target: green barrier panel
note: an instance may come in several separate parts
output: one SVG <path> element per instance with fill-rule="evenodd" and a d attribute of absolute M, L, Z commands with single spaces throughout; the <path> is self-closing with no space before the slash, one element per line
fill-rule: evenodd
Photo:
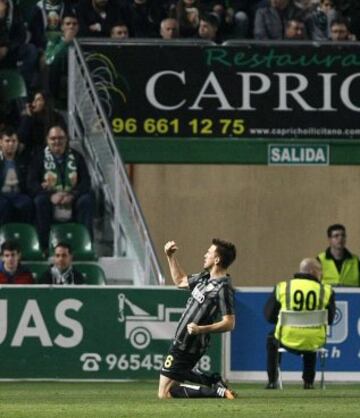
<path fill-rule="evenodd" d="M 166 355 L 178 321 L 190 292 L 169 288 L 161 287 L 142 288 L 106 287 L 88 287 L 2 286 L 0 290 L 0 363 L 0 379 L 81 379 L 86 380 L 107 379 L 151 379 L 158 378 L 164 357 Z M 221 371 L 221 335 L 213 335 L 209 353 L 200 360 L 200 367 L 205 370 Z"/>
<path fill-rule="evenodd" d="M 267 139 L 199 138 L 188 139 L 184 138 L 124 138 L 116 137 L 116 144 L 125 163 L 164 164 L 236 164 L 263 165 L 272 164 L 270 150 L 275 143 L 290 148 L 295 146 L 305 148 L 319 146 L 319 140 L 297 140 L 285 139 L 279 140 Z M 322 165 L 326 164 L 335 165 L 360 165 L 360 147 L 358 142 L 351 140 L 323 140 L 320 145 L 329 147 L 326 162 L 323 158 L 313 161 L 297 161 L 298 157 L 293 161 L 285 161 L 282 163 L 301 165 Z"/>

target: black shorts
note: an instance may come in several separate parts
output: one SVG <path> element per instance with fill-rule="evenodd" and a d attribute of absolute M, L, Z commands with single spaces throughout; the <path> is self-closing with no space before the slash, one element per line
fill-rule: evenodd
<path fill-rule="evenodd" d="M 189 373 L 195 366 L 200 359 L 204 353 L 188 353 L 184 351 L 180 350 L 175 347 L 171 347 L 164 361 L 163 365 L 161 369 L 160 374 L 177 381 L 182 382 L 188 379 Z"/>

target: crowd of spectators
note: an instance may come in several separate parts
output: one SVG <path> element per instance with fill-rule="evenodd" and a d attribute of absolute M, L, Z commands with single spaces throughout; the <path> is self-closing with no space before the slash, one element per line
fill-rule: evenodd
<path fill-rule="evenodd" d="M 38 280 L 42 284 L 69 285 L 80 285 L 85 284 L 85 279 L 82 273 L 73 266 L 73 258 L 71 245 L 59 241 L 55 248 L 53 262 L 49 264 L 47 268 Z M 18 242 L 14 240 L 9 240 L 2 243 L 1 248 L 0 275 L 0 284 L 13 284 L 26 285 L 35 284 L 34 276 L 30 268 L 22 264 L 21 259 L 21 248 Z"/>
<path fill-rule="evenodd" d="M 0 68 L 17 67 L 25 79 L 28 90 L 42 89 L 51 94 L 59 103 L 64 90 L 64 74 L 66 70 L 67 49 L 75 37 L 99 37 L 123 39 L 131 38 L 196 39 L 204 39 L 219 43 L 231 39 L 277 40 L 289 39 L 322 41 L 327 40 L 353 40 L 360 39 L 360 2 L 353 0 L 163 0 L 42 0 L 35 3 L 25 16 L 20 0 L 0 0 Z"/>
<path fill-rule="evenodd" d="M 181 39 L 201 39 L 221 43 L 230 39 L 343 41 L 360 39 L 360 2 L 353 0 L 143 0 L 43 0 L 34 2 L 32 8 L 25 13 L 22 2 L 18 0 L 0 0 L 0 71 L 11 68 L 21 74 L 25 82 L 27 93 L 27 103 L 3 106 L 0 99 L 0 224 L 13 221 L 34 223 L 38 228 L 42 249 L 46 252 L 50 225 L 54 221 L 72 220 L 83 223 L 92 235 L 94 203 L 86 165 L 80 154 L 70 148 L 66 125 L 66 96 L 67 52 L 75 37 L 102 37 L 121 41 L 128 38 Z"/>

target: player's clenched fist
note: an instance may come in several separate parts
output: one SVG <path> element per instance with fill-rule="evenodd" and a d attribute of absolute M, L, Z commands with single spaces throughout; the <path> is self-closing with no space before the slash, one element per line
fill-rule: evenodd
<path fill-rule="evenodd" d="M 189 323 L 187 326 L 187 330 L 190 335 L 196 335 L 200 333 L 200 330 L 198 325 L 194 323 Z"/>
<path fill-rule="evenodd" d="M 165 244 L 164 249 L 164 250 L 167 256 L 170 256 L 175 253 L 178 249 L 177 245 L 176 245 L 175 241 L 169 241 Z"/>

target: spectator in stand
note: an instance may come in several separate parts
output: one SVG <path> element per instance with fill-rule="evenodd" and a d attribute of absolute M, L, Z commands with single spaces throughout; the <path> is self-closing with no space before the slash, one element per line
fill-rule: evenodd
<path fill-rule="evenodd" d="M 0 284 L 20 284 L 18 285 L 34 284 L 34 280 L 32 274 L 26 267 L 22 266 L 20 262 L 21 258 L 21 253 L 19 244 L 15 241 L 9 241 L 4 242 L 1 246 L 1 250 L 2 260 L 0 264 Z"/>
<path fill-rule="evenodd" d="M 306 20 L 306 24 L 310 33 L 310 37 L 312 40 L 319 41 L 330 40 L 330 31 L 331 23 L 339 17 L 339 14 L 335 8 L 333 0 L 320 0 L 319 4 L 309 15 Z"/>
<path fill-rule="evenodd" d="M 108 37 L 112 26 L 119 20 L 123 20 L 122 10 L 117 0 L 80 0 L 76 8 L 77 15 L 79 19 L 80 28 L 79 32 L 80 36 L 93 37 Z"/>
<path fill-rule="evenodd" d="M 266 6 L 268 4 L 268 0 L 230 0 L 226 2 L 228 6 L 226 10 L 226 21 L 232 25 L 232 30 L 231 37 L 238 39 L 248 38 L 253 31 L 253 25 L 255 13 L 258 8 Z"/>
<path fill-rule="evenodd" d="M 55 248 L 54 255 L 54 264 L 50 266 L 48 270 L 44 273 L 40 281 L 43 284 L 68 285 L 80 285 L 85 283 L 84 278 L 81 272 L 80 272 L 73 267 L 72 263 L 73 259 L 72 250 L 70 245 L 66 243 L 58 243 Z"/>
<path fill-rule="evenodd" d="M 297 7 L 289 0 L 270 0 L 270 5 L 260 8 L 256 11 L 254 29 L 254 37 L 258 40 L 284 40 L 286 23 L 290 20 L 296 18 L 302 18 L 304 13 L 302 10 Z"/>
<path fill-rule="evenodd" d="M 330 28 L 330 38 L 331 40 L 336 42 L 351 41 L 355 41 L 356 39 L 354 35 L 350 32 L 348 20 L 344 18 L 339 18 L 337 19 L 332 21 Z"/>
<path fill-rule="evenodd" d="M 113 39 L 120 39 L 118 40 L 128 39 L 129 37 L 129 30 L 127 24 L 121 21 L 115 23 L 110 32 L 110 37 Z"/>
<path fill-rule="evenodd" d="M 232 37 L 233 23 L 233 13 L 229 13 L 231 9 L 226 7 L 226 3 L 225 0 L 219 0 L 213 2 L 211 7 L 208 12 L 216 15 L 219 20 L 219 26 L 218 30 L 222 37 L 226 39 Z"/>
<path fill-rule="evenodd" d="M 62 34 L 49 41 L 46 47 L 45 56 L 47 83 L 47 88 L 53 98 L 57 101 L 61 100 L 64 94 L 63 83 L 64 85 L 64 79 L 67 79 L 68 49 L 72 44 L 79 31 L 79 23 L 77 17 L 73 14 L 68 14 L 63 17 L 61 28 Z"/>
<path fill-rule="evenodd" d="M 232 21 L 233 27 L 233 32 L 232 34 L 234 38 L 239 39 L 247 38 L 249 33 L 249 14 L 251 13 L 250 8 L 251 7 L 248 0 L 231 0 L 229 3 L 228 1 L 229 7 L 227 10 L 228 20 Z M 253 0 L 252 3 L 253 4 L 257 2 Z"/>
<path fill-rule="evenodd" d="M 18 68 L 20 71 L 29 90 L 36 82 L 38 58 L 38 52 L 35 46 L 26 42 L 26 29 L 18 7 L 14 0 L 0 0 L 0 68 Z"/>
<path fill-rule="evenodd" d="M 8 222 L 25 222 L 29 223 L 33 221 L 33 207 L 31 198 L 25 193 L 25 189 L 27 173 L 27 163 L 23 157 L 18 151 L 19 147 L 19 140 L 14 130 L 10 128 L 6 128 L 0 135 L 1 154 L 0 165 L 0 224 L 4 224 Z"/>
<path fill-rule="evenodd" d="M 162 39 L 168 40 L 175 39 L 179 38 L 179 25 L 176 19 L 172 18 L 166 18 L 161 21 L 160 28 L 160 35 Z"/>
<path fill-rule="evenodd" d="M 350 32 L 356 36 L 356 39 L 360 39 L 360 4 L 359 0 L 335 0 L 335 5 L 343 17 L 347 18 L 349 22 L 349 28 Z"/>
<path fill-rule="evenodd" d="M 215 15 L 211 14 L 203 14 L 200 18 L 198 33 L 200 39 L 211 41 L 215 43 L 221 43 L 221 40 L 218 32 L 219 24 L 220 23 L 218 19 Z"/>
<path fill-rule="evenodd" d="M 179 24 L 179 33 L 181 38 L 187 38 L 196 37 L 198 32 L 200 11 L 200 0 L 178 0 L 175 11 L 172 12 L 171 17 L 175 17 Z"/>
<path fill-rule="evenodd" d="M 94 208 L 94 201 L 89 174 L 83 156 L 70 147 L 67 133 L 63 127 L 54 125 L 49 130 L 47 136 L 47 145 L 43 151 L 34 156 L 30 166 L 28 180 L 28 189 L 34 199 L 36 214 L 36 223 L 42 248 L 47 251 L 50 226 L 54 220 L 60 222 L 74 221 L 84 224 L 92 235 Z"/>
<path fill-rule="evenodd" d="M 167 16 L 162 6 L 153 0 L 133 0 L 128 2 L 128 4 L 122 13 L 126 16 L 126 19 L 129 23 L 130 32 L 132 36 L 139 38 L 150 38 L 158 36 L 160 24 L 161 20 Z"/>
<path fill-rule="evenodd" d="M 25 147 L 24 151 L 25 155 L 30 157 L 43 149 L 45 142 L 48 127 L 57 124 L 65 126 L 64 118 L 52 106 L 48 97 L 44 91 L 36 91 L 33 96 L 32 100 L 26 106 L 25 113 L 22 115 L 18 131 L 18 135 L 21 142 Z"/>
<path fill-rule="evenodd" d="M 41 50 L 44 50 L 48 41 L 54 37 L 60 34 L 62 21 L 64 16 L 70 13 L 74 13 L 71 0 L 41 0 L 34 5 L 29 24 L 29 29 L 31 36 L 31 41 L 35 46 Z"/>
<path fill-rule="evenodd" d="M 285 40 L 303 40 L 307 39 L 305 25 L 303 21 L 299 19 L 292 19 L 288 21 L 287 21 L 285 29 Z"/>

